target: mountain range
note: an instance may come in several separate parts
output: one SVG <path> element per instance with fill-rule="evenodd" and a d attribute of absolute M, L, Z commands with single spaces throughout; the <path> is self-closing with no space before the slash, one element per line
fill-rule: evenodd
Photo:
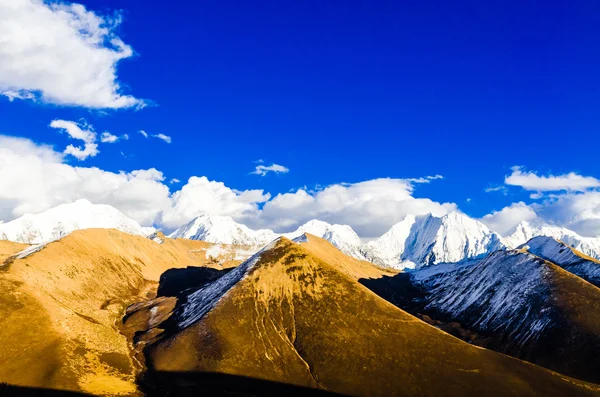
<path fill-rule="evenodd" d="M 550 237 L 539 236 L 517 249 L 497 251 L 483 258 L 429 267 L 376 280 L 365 280 L 365 285 L 399 307 L 436 325 L 471 343 L 502 352 L 541 365 L 577 378 L 600 382 L 600 299 L 600 262 Z"/>
<path fill-rule="evenodd" d="M 171 233 L 169 237 L 204 241 L 212 243 L 239 246 L 239 259 L 247 257 L 281 235 L 292 240 L 306 232 L 325 239 L 349 256 L 384 266 L 399 269 L 414 269 L 433 264 L 458 262 L 463 260 L 481 257 L 500 249 L 516 248 L 536 236 L 549 236 L 561 241 L 595 259 L 600 259 L 600 238 L 583 237 L 568 229 L 537 222 L 524 221 L 503 237 L 492 231 L 482 223 L 459 212 L 452 212 L 440 217 L 431 215 L 407 216 L 382 236 L 372 241 L 364 242 L 350 226 L 327 223 L 319 220 L 311 220 L 292 232 L 278 233 L 268 229 L 255 230 L 234 221 L 231 217 L 206 214 L 201 215 Z M 107 205 L 95 205 L 86 200 L 79 200 L 73 203 L 61 205 L 38 214 L 27 214 L 8 223 L 0 224 L 0 239 L 33 244 L 51 241 L 78 229 L 99 228 L 112 228 L 135 235 L 149 235 L 156 230 L 150 227 L 143 227 L 114 208 Z"/>
<path fill-rule="evenodd" d="M 396 260 L 417 259 L 410 272 L 383 266 L 345 254 L 340 248 L 350 240 L 359 257 L 378 243 L 363 244 L 358 238 L 348 239 L 349 227 L 314 221 L 286 236 L 277 236 L 255 252 L 236 238 L 228 244 L 218 242 L 229 229 L 253 235 L 248 229 L 213 219 L 202 232 L 219 243 L 183 238 L 170 238 L 157 231 L 146 237 L 118 230 L 98 228 L 75 230 L 38 246 L 0 240 L 0 345 L 0 381 L 13 385 L 83 392 L 96 395 L 218 395 L 271 395 L 304 394 L 368 396 L 385 395 L 600 396 L 600 302 L 599 273 L 600 262 L 553 238 L 537 236 L 515 248 L 508 248 L 498 236 L 460 213 L 451 213 L 444 217 L 415 217 L 385 236 Z M 189 238 L 198 235 L 197 221 L 188 230 Z M 305 231 L 309 229 L 335 241 L 339 246 Z M 239 246 L 247 251 L 247 260 L 237 256 Z"/>
<path fill-rule="evenodd" d="M 223 395 L 260 395 L 246 383 L 240 391 L 237 376 L 349 395 L 376 396 L 398 395 L 451 396 L 489 395 L 493 396 L 564 395 L 595 395 L 600 391 L 597 387 L 486 349 L 478 348 L 433 327 L 388 302 L 361 284 L 360 280 L 394 276 L 390 271 L 346 256 L 323 239 L 305 233 L 296 243 L 284 237 L 277 238 L 235 269 L 194 284 L 195 288 L 182 287 L 179 292 L 129 308 L 125 326 L 136 337 L 134 343 L 139 359 L 146 363 L 145 386 L 166 395 L 193 395 L 194 390 L 212 391 L 216 387 Z M 215 385 L 207 373 L 227 374 L 229 378 Z"/>

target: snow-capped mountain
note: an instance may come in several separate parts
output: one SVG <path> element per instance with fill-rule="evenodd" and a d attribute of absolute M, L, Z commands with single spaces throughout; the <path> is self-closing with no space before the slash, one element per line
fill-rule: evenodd
<path fill-rule="evenodd" d="M 560 266 L 566 270 L 576 275 L 597 286 L 600 286 L 600 262 L 589 258 L 583 257 L 579 254 L 574 252 L 573 248 L 551 237 L 539 236 L 533 238 L 519 248 L 527 251 L 539 257 L 552 262 Z"/>
<path fill-rule="evenodd" d="M 564 228 L 547 224 L 540 221 L 523 221 L 516 226 L 513 230 L 508 233 L 504 240 L 511 248 L 515 248 L 527 242 L 534 237 L 541 236 L 546 236 L 559 240 L 589 256 L 596 259 L 600 259 L 600 238 L 596 237 L 584 237 L 571 230 Z"/>
<path fill-rule="evenodd" d="M 469 258 L 475 258 L 506 247 L 498 233 L 491 232 L 484 224 L 458 212 L 452 212 L 441 217 L 426 215 L 414 217 L 410 216 L 392 227 L 388 232 L 378 239 L 368 244 L 374 254 L 380 258 L 385 265 L 398 268 L 419 267 L 433 264 L 449 262 L 457 262 Z"/>
<path fill-rule="evenodd" d="M 307 233 L 326 239 L 343 252 L 349 255 L 363 259 L 360 249 L 362 245 L 362 241 L 350 226 L 344 225 L 334 225 L 318 220 L 311 220 L 290 233 L 279 234 L 267 229 L 254 230 L 236 222 L 230 217 L 205 214 L 196 218 L 169 235 L 172 238 L 184 238 L 220 244 L 235 244 L 254 247 L 261 247 L 282 236 L 293 240 Z"/>
<path fill-rule="evenodd" d="M 363 242 L 353 229 L 347 225 L 331 224 L 318 220 L 311 220 L 298 228 L 293 232 L 282 235 L 293 240 L 307 233 L 311 234 L 324 239 L 328 241 L 341 251 L 350 256 L 360 259 L 364 259 L 364 255 L 362 250 Z"/>
<path fill-rule="evenodd" d="M 483 224 L 459 212 L 453 212 L 442 217 L 430 215 L 416 217 L 408 216 L 402 221 L 395 225 L 385 234 L 376 240 L 365 244 L 349 225 L 330 224 L 319 220 L 312 220 L 302 225 L 293 232 L 278 234 L 266 229 L 260 230 L 253 230 L 234 221 L 230 217 L 203 215 L 177 230 L 168 237 L 174 238 L 180 237 L 224 244 L 238 244 L 258 247 L 268 243 L 280 235 L 293 240 L 306 233 L 325 239 L 347 255 L 381 265 L 400 269 L 416 267 L 444 262 L 457 262 L 466 258 L 472 258 L 487 254 L 496 250 L 505 248 L 500 236 L 490 230 Z"/>
<path fill-rule="evenodd" d="M 75 230 L 94 228 L 113 228 L 130 234 L 144 236 L 154 233 L 155 229 L 140 226 L 137 222 L 127 217 L 116 209 L 108 205 L 94 204 L 83 198 L 72 203 L 64 204 L 58 206 L 37 214 L 26 214 L 12 221 L 0 225 L 0 239 L 32 244 L 41 244 L 61 237 Z"/>
<path fill-rule="evenodd" d="M 187 224 L 179 228 L 169 235 L 170 238 L 183 238 L 206 241 L 211 243 L 232 244 L 251 246 L 262 246 L 274 240 L 278 235 L 272 231 L 267 229 L 253 230 L 242 224 L 236 223 L 231 217 L 206 214 L 197 217 Z"/>
<path fill-rule="evenodd" d="M 402 254 L 404 253 L 406 241 L 411 233 L 411 229 L 415 223 L 415 216 L 409 215 L 396 224 L 386 233 L 376 240 L 368 242 L 363 250 L 364 258 L 369 261 L 390 267 L 399 268 L 413 268 L 415 263 L 403 261 Z"/>

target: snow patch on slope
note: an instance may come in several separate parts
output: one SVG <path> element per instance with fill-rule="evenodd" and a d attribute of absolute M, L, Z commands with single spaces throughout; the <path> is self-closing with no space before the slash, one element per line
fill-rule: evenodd
<path fill-rule="evenodd" d="M 549 237 L 539 236 L 533 238 L 524 245 L 520 247 L 535 255 L 552 262 L 572 273 L 599 287 L 600 285 L 600 263 L 585 259 L 573 252 L 572 248 L 561 242 Z"/>
<path fill-rule="evenodd" d="M 216 280 L 204 286 L 186 297 L 186 301 L 179 310 L 177 314 L 178 324 L 179 329 L 183 329 L 191 325 L 199 320 L 207 313 L 214 308 L 221 298 L 225 296 L 228 291 L 245 277 L 248 272 L 258 263 L 263 253 L 268 250 L 273 249 L 278 240 L 276 240 L 266 246 L 243 263 Z"/>
<path fill-rule="evenodd" d="M 498 251 L 482 259 L 456 264 L 447 264 L 421 269 L 411 274 L 413 281 L 428 291 L 426 300 L 428 309 L 433 309 L 450 315 L 462 323 L 485 331 L 506 333 L 508 337 L 521 345 L 531 340 L 552 325 L 551 287 L 547 281 L 550 270 L 543 260 L 532 255 L 517 251 Z"/>

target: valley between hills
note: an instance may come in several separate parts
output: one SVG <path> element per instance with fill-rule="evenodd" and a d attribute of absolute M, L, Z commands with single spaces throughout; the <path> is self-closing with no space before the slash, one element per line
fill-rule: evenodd
<path fill-rule="evenodd" d="M 399 396 L 600 396 L 600 261 L 551 236 L 537 235 L 515 248 L 461 216 L 413 219 L 403 242 L 388 237 L 402 235 L 397 229 L 385 239 L 411 261 L 411 267 L 391 266 L 376 260 L 369 261 L 364 245 L 351 247 L 337 227 L 313 221 L 316 235 L 307 230 L 285 235 L 256 234 L 218 218 L 195 220 L 169 238 L 160 232 L 136 227 L 113 210 L 87 203 L 73 205 L 94 208 L 86 213 L 109 211 L 118 222 L 111 228 L 88 221 L 66 227 L 47 220 L 28 223 L 17 235 L 49 240 L 32 244 L 0 239 L 0 345 L 0 382 L 4 382 L 3 395 L 47 391 L 120 396 L 203 395 L 304 395 Z M 440 261 L 440 254 L 456 257 L 458 243 L 464 244 L 458 261 Z M 250 236 L 269 235 L 270 241 L 242 239 L 240 231 Z"/>

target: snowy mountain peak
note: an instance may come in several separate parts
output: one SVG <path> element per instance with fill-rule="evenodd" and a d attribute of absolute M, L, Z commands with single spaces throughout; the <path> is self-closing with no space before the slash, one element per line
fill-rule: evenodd
<path fill-rule="evenodd" d="M 447 262 L 458 262 L 467 258 L 473 258 L 487 254 L 500 249 L 504 249 L 505 245 L 499 235 L 491 231 L 482 223 L 459 212 L 452 212 L 441 217 L 430 215 L 421 216 L 417 217 L 406 240 L 405 247 L 402 257 L 403 260 L 411 261 L 422 266 L 432 264 Z"/>
<path fill-rule="evenodd" d="M 518 224 L 505 238 L 506 244 L 512 248 L 518 247 L 526 243 L 535 237 L 542 236 L 550 237 L 578 250 L 587 255 L 595 259 L 600 259 L 600 238 L 596 237 L 584 237 L 569 229 L 548 224 L 538 220 L 524 221 Z"/>
<path fill-rule="evenodd" d="M 319 220 L 313 219 L 300 226 L 293 232 L 284 234 L 285 237 L 294 240 L 307 233 L 325 239 L 341 251 L 350 256 L 361 259 L 365 259 L 361 250 L 363 242 L 353 229 L 348 225 L 331 224 Z"/>
<path fill-rule="evenodd" d="M 44 243 L 59 238 L 75 230 L 94 228 L 113 228 L 131 234 L 145 236 L 153 232 L 153 228 L 143 228 L 136 222 L 109 205 L 93 204 L 89 200 L 81 199 L 74 202 L 60 205 L 37 214 L 26 214 L 21 217 L 9 222 L 0 224 L 0 239 L 33 244 Z"/>
<path fill-rule="evenodd" d="M 202 214 L 169 235 L 170 238 L 183 238 L 206 241 L 211 243 L 234 244 L 252 246 L 260 246 L 268 243 L 278 237 L 275 233 L 268 229 L 253 230 L 242 224 L 236 223 L 230 216 L 223 216 L 206 214 Z"/>

